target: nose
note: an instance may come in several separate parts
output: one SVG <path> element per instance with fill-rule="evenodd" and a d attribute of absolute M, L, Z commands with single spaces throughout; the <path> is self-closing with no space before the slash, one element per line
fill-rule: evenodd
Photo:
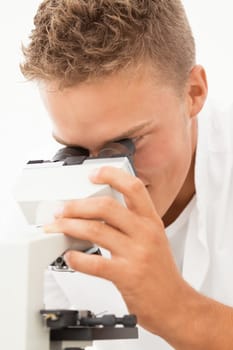
<path fill-rule="evenodd" d="M 95 150 L 91 151 L 93 150 L 89 150 L 89 157 L 91 158 L 98 157 L 99 151 Z"/>

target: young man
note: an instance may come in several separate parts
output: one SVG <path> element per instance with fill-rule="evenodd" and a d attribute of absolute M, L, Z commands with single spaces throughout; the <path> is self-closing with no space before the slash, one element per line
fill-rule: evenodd
<path fill-rule="evenodd" d="M 73 201 L 65 206 L 52 223 L 44 229 L 48 232 L 63 232 L 74 237 L 90 240 L 110 251 L 112 255 L 111 260 L 70 251 L 66 258 L 70 266 L 76 270 L 112 281 L 120 292 L 130 312 L 136 314 L 140 325 L 149 332 L 162 338 L 173 347 L 180 350 L 229 349 L 233 348 L 233 286 L 227 283 L 232 265 L 233 227 L 232 209 L 233 205 L 232 187 L 233 170 L 231 134 L 233 127 L 230 117 L 220 123 L 217 117 L 198 116 L 204 105 L 207 93 L 207 84 L 204 68 L 195 64 L 195 45 L 183 7 L 179 0 L 45 0 L 38 10 L 29 46 L 24 49 L 25 61 L 21 67 L 25 76 L 29 79 L 38 81 L 42 97 L 53 122 L 53 135 L 57 141 L 65 145 L 81 146 L 94 156 L 107 142 L 129 138 L 134 142 L 136 150 L 134 161 L 137 177 L 131 176 L 117 169 L 106 167 L 97 170 L 90 179 L 95 183 L 107 183 L 125 195 L 127 209 L 111 198 L 95 198 Z M 144 343 L 141 339 L 140 348 L 155 349 L 155 342 Z"/>

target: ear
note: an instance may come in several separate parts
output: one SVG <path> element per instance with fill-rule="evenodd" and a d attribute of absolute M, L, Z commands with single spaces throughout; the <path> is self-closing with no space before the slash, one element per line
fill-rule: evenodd
<path fill-rule="evenodd" d="M 197 115 L 201 110 L 205 102 L 207 96 L 208 90 L 208 86 L 207 82 L 206 73 L 203 67 L 199 65 L 195 65 L 192 69 L 189 76 L 187 88 L 188 103 L 189 113 L 190 117 L 193 117 Z"/>

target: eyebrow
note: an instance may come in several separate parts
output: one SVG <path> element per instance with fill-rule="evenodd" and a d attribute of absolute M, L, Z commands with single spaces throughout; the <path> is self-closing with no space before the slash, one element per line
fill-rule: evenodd
<path fill-rule="evenodd" d="M 104 143 L 115 142 L 131 136 L 137 132 L 140 131 L 151 124 L 151 120 L 150 122 L 145 122 L 141 124 L 135 126 L 128 130 L 124 132 L 120 135 L 115 138 L 111 139 Z"/>
<path fill-rule="evenodd" d="M 118 136 L 111 139 L 105 141 L 103 144 L 104 145 L 111 142 L 115 142 L 128 138 L 137 132 L 143 130 L 144 128 L 149 126 L 152 122 L 153 121 L 149 121 L 142 123 L 133 127 L 119 135 Z M 79 145 L 70 144 L 61 139 L 56 135 L 53 133 L 52 135 L 53 137 L 57 142 L 66 146 L 75 147 L 83 147 Z"/>

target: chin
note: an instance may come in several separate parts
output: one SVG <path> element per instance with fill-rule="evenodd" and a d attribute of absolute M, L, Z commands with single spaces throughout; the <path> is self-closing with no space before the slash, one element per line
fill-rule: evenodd
<path fill-rule="evenodd" d="M 164 202 L 158 202 L 158 197 L 155 196 L 157 195 L 153 193 L 153 190 L 151 185 L 145 185 L 145 187 L 147 190 L 149 194 L 154 205 L 156 211 L 160 218 L 162 219 L 163 217 L 167 212 L 172 204 L 173 201 L 172 201 L 168 203 L 163 201 Z"/>

